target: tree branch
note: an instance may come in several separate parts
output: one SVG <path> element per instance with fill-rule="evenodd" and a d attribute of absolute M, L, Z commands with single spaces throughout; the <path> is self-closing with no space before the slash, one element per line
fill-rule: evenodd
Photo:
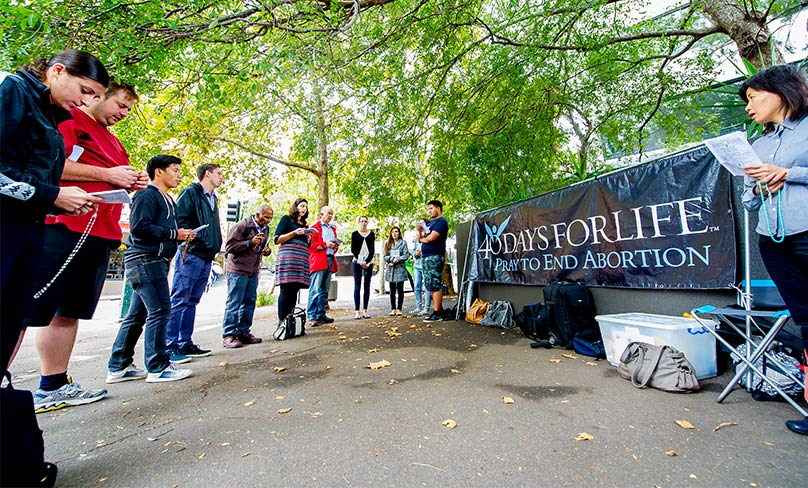
<path fill-rule="evenodd" d="M 271 154 L 261 152 L 250 147 L 240 142 L 228 138 L 220 137 L 213 137 L 213 140 L 216 140 L 228 143 L 234 145 L 255 156 L 289 167 L 300 169 L 311 173 L 319 177 L 321 173 L 314 167 L 292 162 Z"/>

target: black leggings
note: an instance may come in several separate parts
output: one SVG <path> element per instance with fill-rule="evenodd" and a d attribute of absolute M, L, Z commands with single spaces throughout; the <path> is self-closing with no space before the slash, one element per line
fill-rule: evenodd
<path fill-rule="evenodd" d="M 404 295 L 404 282 L 389 282 L 390 290 L 390 299 L 391 309 L 401 310 L 403 305 Z"/>
<path fill-rule="evenodd" d="M 371 279 L 372 277 L 373 265 L 371 264 L 364 268 L 357 263 L 353 263 L 354 293 L 354 298 L 355 310 L 360 310 L 360 291 L 364 291 L 363 309 L 367 309 L 369 301 Z M 364 286 L 361 285 L 364 278 Z"/>
<path fill-rule="evenodd" d="M 297 283 L 280 284 L 280 291 L 278 301 L 278 314 L 279 320 L 281 320 L 291 313 L 292 313 L 296 305 L 299 291 L 303 286 Z"/>
<path fill-rule="evenodd" d="M 793 322 L 801 328 L 804 349 L 808 352 L 808 302 L 806 298 L 808 294 L 808 232 L 804 232 L 786 237 L 782 243 L 775 243 L 767 236 L 760 236 L 759 241 L 761 256 L 765 266 L 790 312 Z"/>

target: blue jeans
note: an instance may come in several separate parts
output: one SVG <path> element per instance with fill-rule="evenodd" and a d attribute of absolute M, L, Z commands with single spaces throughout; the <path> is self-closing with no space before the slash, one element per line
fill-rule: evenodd
<path fill-rule="evenodd" d="M 309 320 L 314 321 L 318 321 L 324 319 L 326 315 L 325 308 L 327 302 L 331 279 L 331 269 L 333 260 L 333 256 L 328 256 L 326 269 L 312 273 L 311 272 L 310 279 L 309 296 L 307 308 L 307 315 Z"/>
<path fill-rule="evenodd" d="M 424 277 L 422 269 L 414 268 L 414 291 L 416 303 L 416 309 L 423 310 L 431 309 L 432 298 L 430 292 L 426 291 L 424 287 L 423 288 Z"/>
<path fill-rule="evenodd" d="M 166 331 L 166 346 L 171 347 L 181 347 L 191 344 L 194 327 L 196 307 L 207 285 L 211 267 L 211 263 L 191 254 L 186 254 L 184 261 L 178 251 L 175 265 L 173 287 L 171 294 L 171 311 Z"/>
<path fill-rule="evenodd" d="M 165 346 L 166 327 L 171 309 L 167 276 L 170 264 L 164 259 L 148 257 L 126 262 L 126 279 L 134 292 L 128 312 L 121 325 L 113 345 L 107 368 L 111 371 L 121 371 L 133 363 L 135 347 L 145 326 L 144 347 L 144 359 L 146 370 L 151 373 L 162 372 L 170 363 Z"/>
<path fill-rule="evenodd" d="M 250 276 L 237 274 L 230 272 L 227 276 L 228 293 L 223 323 L 223 337 L 249 334 L 252 324 L 257 298 L 258 275 Z"/>

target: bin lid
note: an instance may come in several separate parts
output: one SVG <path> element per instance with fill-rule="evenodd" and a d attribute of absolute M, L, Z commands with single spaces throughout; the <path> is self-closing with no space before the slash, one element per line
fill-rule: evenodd
<path fill-rule="evenodd" d="M 696 319 L 679 316 L 672 316 L 652 314 L 636 312 L 628 313 L 601 315 L 597 315 L 595 318 L 598 322 L 605 321 L 640 327 L 650 327 L 663 329 L 676 330 L 695 327 L 701 327 L 699 323 Z M 715 321 L 702 319 L 704 323 L 711 325 L 715 325 Z"/>

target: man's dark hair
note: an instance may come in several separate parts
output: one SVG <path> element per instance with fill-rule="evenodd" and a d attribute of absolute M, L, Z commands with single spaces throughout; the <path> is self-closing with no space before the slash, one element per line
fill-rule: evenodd
<path fill-rule="evenodd" d="M 134 86 L 124 83 L 119 83 L 111 79 L 108 88 L 105 94 L 105 100 L 115 95 L 121 91 L 125 92 L 127 96 L 135 102 L 139 101 L 139 97 Z"/>
<path fill-rule="evenodd" d="M 202 181 L 206 173 L 215 169 L 220 168 L 220 165 L 216 164 L 203 164 L 198 167 L 197 172 L 197 177 L 199 181 Z"/>
<path fill-rule="evenodd" d="M 155 169 L 165 169 L 174 164 L 180 165 L 182 161 L 178 157 L 162 154 L 161 155 L 153 156 L 148 162 L 146 166 L 146 170 L 150 179 L 153 180 L 155 176 Z"/>
<path fill-rule="evenodd" d="M 785 109 L 788 118 L 795 121 L 800 119 L 808 113 L 808 78 L 804 70 L 795 65 L 777 65 L 758 72 L 742 83 L 739 89 L 739 95 L 743 101 L 748 103 L 747 88 L 764 91 L 778 95 Z M 773 130 L 773 123 L 766 123 L 765 132 Z"/>
<path fill-rule="evenodd" d="M 44 59 L 38 59 L 22 68 L 35 76 L 41 81 L 46 81 L 46 73 L 48 69 L 58 63 L 64 65 L 68 74 L 98 82 L 106 88 L 109 86 L 110 78 L 106 69 L 100 61 L 95 57 L 87 52 L 75 50 L 66 50 L 56 53 L 53 57 L 48 60 Z"/>
<path fill-rule="evenodd" d="M 438 200 L 430 200 L 427 204 L 427 205 L 431 205 L 438 208 L 442 211 L 443 211 L 443 203 Z"/>

